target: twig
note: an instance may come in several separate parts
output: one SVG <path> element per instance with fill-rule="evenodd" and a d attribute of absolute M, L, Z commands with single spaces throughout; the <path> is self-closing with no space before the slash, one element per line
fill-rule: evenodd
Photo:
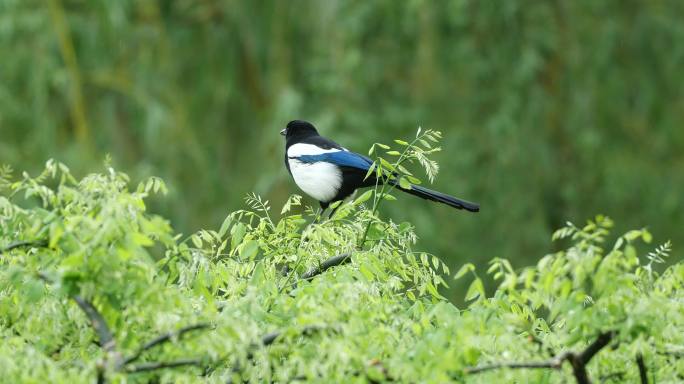
<path fill-rule="evenodd" d="M 539 338 L 531 331 L 528 334 L 528 339 L 533 343 L 539 346 L 540 349 L 544 348 L 544 342 Z M 554 357 L 556 354 L 552 348 L 547 346 L 546 348 L 545 348 L 550 357 Z"/>
<path fill-rule="evenodd" d="M 159 345 L 181 337 L 185 334 L 197 330 L 201 330 L 206 329 L 210 327 L 210 325 L 205 323 L 201 323 L 184 327 L 176 331 L 169 332 L 161 335 L 153 339 L 144 345 L 136 351 L 136 353 L 125 359 L 123 361 L 121 365 L 126 365 L 131 363 L 139 359 L 142 354 L 146 351 Z"/>
<path fill-rule="evenodd" d="M 182 359 L 173 361 L 165 362 L 157 362 L 143 363 L 129 366 L 125 369 L 127 373 L 133 373 L 146 372 L 160 369 L 181 367 L 184 366 L 201 366 L 202 361 L 198 359 Z"/>
<path fill-rule="evenodd" d="M 611 381 L 623 382 L 625 372 L 619 371 L 615 372 L 599 377 L 600 383 L 604 383 L 610 380 Z"/>
<path fill-rule="evenodd" d="M 17 248 L 34 246 L 39 247 L 44 247 L 48 244 L 46 240 L 40 240 L 36 241 L 19 241 L 12 243 L 1 249 L 0 250 L 0 254 L 7 252 L 8 252 Z"/>
<path fill-rule="evenodd" d="M 318 266 L 311 269 L 303 274 L 300 278 L 300 280 L 311 280 L 316 276 L 321 274 L 332 267 L 345 264 L 351 262 L 351 253 L 345 253 L 340 255 L 330 258 L 326 260 Z"/>
<path fill-rule="evenodd" d="M 317 266 L 310 269 L 300 276 L 300 281 L 310 281 L 315 277 L 321 274 L 327 270 L 333 267 L 345 264 L 351 262 L 352 253 L 345 253 L 330 258 L 324 261 Z M 293 289 L 297 289 L 298 282 L 296 281 L 289 285 Z M 283 287 L 287 286 L 286 283 Z M 290 277 L 288 276 L 288 282 Z"/>
<path fill-rule="evenodd" d="M 274 343 L 283 333 L 279 331 L 275 331 L 265 335 L 261 337 L 261 342 L 263 346 L 268 346 Z M 329 327 L 318 325 L 311 325 L 303 328 L 300 333 L 302 335 L 308 335 L 316 331 L 327 329 L 331 329 L 335 330 L 335 327 Z"/>
<path fill-rule="evenodd" d="M 505 368 L 517 369 L 530 368 L 536 368 L 559 369 L 561 368 L 562 364 L 568 357 L 568 353 L 564 353 L 554 358 L 549 360 L 537 362 L 508 362 L 483 365 L 465 369 L 465 372 L 469 374 L 479 373 L 491 370 Z"/>
<path fill-rule="evenodd" d="M 648 382 L 647 369 L 644 361 L 643 356 L 640 352 L 636 357 L 636 360 L 639 370 L 640 379 L 642 384 L 648 384 Z"/>
<path fill-rule="evenodd" d="M 529 368 L 536 369 L 560 369 L 564 361 L 568 361 L 571 364 L 577 384 L 590 384 L 591 382 L 586 370 L 586 366 L 592 358 L 614 338 L 615 332 L 611 331 L 609 332 L 601 333 L 596 339 L 579 354 L 569 351 L 564 352 L 550 360 L 535 362 L 505 362 L 466 368 L 464 373 L 471 374 L 478 373 L 496 369 L 504 368 L 523 369 Z"/>

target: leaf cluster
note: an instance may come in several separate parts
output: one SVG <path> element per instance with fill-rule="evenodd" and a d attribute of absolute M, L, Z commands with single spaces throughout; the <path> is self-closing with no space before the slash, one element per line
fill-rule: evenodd
<path fill-rule="evenodd" d="M 677 381 L 683 376 L 684 314 L 681 304 L 684 266 L 678 262 L 662 271 L 654 267 L 671 251 L 669 242 L 649 254 L 639 256 L 640 243 L 653 241 L 647 229 L 630 231 L 608 246 L 612 220 L 600 216 L 580 228 L 570 223 L 553 237 L 570 243 L 568 249 L 542 257 L 536 265 L 516 270 L 507 259 L 493 258 L 488 271 L 499 283 L 490 296 L 473 264 L 466 264 L 452 277 L 459 279 L 474 278 L 466 294 L 468 305 L 459 309 L 440 295 L 450 271 L 438 257 L 415 249 L 416 236 L 412 224 L 382 220 L 376 213 L 377 204 L 367 208 L 370 193 L 340 205 L 331 219 L 315 223 L 313 212 L 301 209 L 301 197 L 291 196 L 276 219 L 268 202 L 256 195 L 247 196 L 247 208 L 229 214 L 218 229 L 207 229 L 185 236 L 175 233 L 166 219 L 147 212 L 145 201 L 152 194 L 167 190 L 160 179 L 148 179 L 131 190 L 129 177 L 109 167 L 103 172 L 76 179 L 65 165 L 50 160 L 40 175 L 17 180 L 5 175 L 0 205 L 0 369 L 10 382 L 149 382 L 453 382 L 565 382 L 569 379 L 636 380 L 644 372 L 660 381 Z M 433 144 L 398 142 L 417 163 Z M 391 178 L 409 175 L 392 162 Z M 375 190 L 376 201 L 389 191 Z M 389 169 L 379 160 L 377 169 Z"/>

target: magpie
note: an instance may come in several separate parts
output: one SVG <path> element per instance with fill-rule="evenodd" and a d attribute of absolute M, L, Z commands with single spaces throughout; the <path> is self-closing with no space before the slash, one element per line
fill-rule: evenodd
<path fill-rule="evenodd" d="M 314 125 L 306 121 L 298 120 L 292 120 L 280 133 L 286 138 L 285 149 L 285 166 L 299 188 L 305 193 L 319 202 L 323 211 L 332 203 L 342 200 L 353 194 L 359 188 L 375 186 L 380 183 L 387 182 L 404 192 L 424 199 L 438 202 L 459 209 L 464 209 L 471 212 L 479 212 L 478 204 L 456 198 L 443 193 L 412 184 L 409 188 L 403 188 L 396 179 L 378 180 L 373 173 L 366 178 L 367 173 L 374 162 L 370 158 L 350 151 L 333 141 L 319 135 Z"/>

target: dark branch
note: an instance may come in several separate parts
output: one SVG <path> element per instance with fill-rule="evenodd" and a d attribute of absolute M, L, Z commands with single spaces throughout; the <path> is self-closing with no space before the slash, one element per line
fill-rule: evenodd
<path fill-rule="evenodd" d="M 263 346 L 268 346 L 272 344 L 281 334 L 281 332 L 275 331 L 277 332 L 272 332 L 267 334 L 263 336 L 261 341 Z"/>
<path fill-rule="evenodd" d="M 548 369 L 560 369 L 563 363 L 567 358 L 567 353 L 559 355 L 559 356 L 549 360 L 536 362 L 508 362 L 484 365 L 464 369 L 466 373 L 471 374 L 504 368 L 519 369 L 537 369 L 541 368 Z"/>
<path fill-rule="evenodd" d="M 590 384 L 591 382 L 585 367 L 593 357 L 603 348 L 608 345 L 615 335 L 615 332 L 610 332 L 602 333 L 588 346 L 579 354 L 570 351 L 564 352 L 552 359 L 538 362 L 510 362 L 498 363 L 466 368 L 464 373 L 471 374 L 478 373 L 496 369 L 506 368 L 521 369 L 560 369 L 564 361 L 568 361 L 572 365 L 573 373 L 578 384 Z"/>
<path fill-rule="evenodd" d="M 612 381 L 623 382 L 625 373 L 621 371 L 617 371 L 619 372 L 615 372 L 602 376 L 600 376 L 599 379 L 601 383 L 604 383 L 608 381 Z"/>
<path fill-rule="evenodd" d="M 126 365 L 131 363 L 137 360 L 145 351 L 155 347 L 159 345 L 181 337 L 185 334 L 197 330 L 201 330 L 209 328 L 211 326 L 208 324 L 201 323 L 184 327 L 176 331 L 166 333 L 159 336 L 153 339 L 144 345 L 134 354 L 123 361 L 121 365 Z"/>
<path fill-rule="evenodd" d="M 310 280 L 316 276 L 335 266 L 336 266 L 348 263 L 351 261 L 351 253 L 346 253 L 336 256 L 335 256 L 326 260 L 318 266 L 311 269 L 303 274 L 300 279 L 303 280 Z"/>
<path fill-rule="evenodd" d="M 597 353 L 609 343 L 615 335 L 614 331 L 609 332 L 601 333 L 594 342 L 587 347 L 577 358 L 582 365 L 586 365 L 594 356 Z"/>
<path fill-rule="evenodd" d="M 274 343 L 283 333 L 279 331 L 275 331 L 262 336 L 261 342 L 263 346 L 268 346 Z M 319 331 L 325 329 L 336 329 L 332 328 L 318 325 L 310 325 L 312 326 L 307 326 L 302 329 L 300 333 L 302 335 L 308 335 L 314 332 Z"/>
<path fill-rule="evenodd" d="M 12 243 L 5 247 L 1 249 L 0 250 L 0 254 L 11 251 L 12 250 L 23 247 L 44 247 L 48 244 L 46 240 L 39 240 L 37 241 L 20 241 Z"/>
<path fill-rule="evenodd" d="M 575 354 L 569 354 L 568 361 L 572 364 L 573 373 L 578 384 L 590 384 L 591 382 L 587 371 L 586 366 L 593 357 L 612 340 L 616 332 L 612 332 L 601 333 L 593 343 L 592 343 L 583 351 L 579 355 Z"/>
<path fill-rule="evenodd" d="M 103 317 L 92 304 L 92 303 L 86 300 L 79 295 L 76 295 L 72 297 L 74 300 L 89 319 L 93 328 L 97 333 L 100 345 L 105 351 L 110 352 L 114 351 L 116 346 L 115 341 L 111 332 Z"/>
<path fill-rule="evenodd" d="M 165 362 L 154 362 L 131 365 L 126 368 L 126 372 L 131 373 L 148 372 L 150 371 L 168 368 L 173 368 L 185 366 L 201 366 L 201 360 L 197 359 L 182 359 L 173 361 Z"/>
<path fill-rule="evenodd" d="M 648 380 L 647 369 L 644 361 L 643 356 L 640 352 L 636 357 L 636 361 L 639 369 L 640 380 L 642 384 L 648 384 Z"/>

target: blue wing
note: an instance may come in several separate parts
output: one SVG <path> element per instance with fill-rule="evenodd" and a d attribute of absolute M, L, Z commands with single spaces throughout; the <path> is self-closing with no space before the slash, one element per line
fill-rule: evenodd
<path fill-rule="evenodd" d="M 325 162 L 331 163 L 339 166 L 343 166 L 355 168 L 366 171 L 370 168 L 373 163 L 371 159 L 356 153 L 345 151 L 335 152 L 323 153 L 315 155 L 302 155 L 296 158 L 299 160 L 306 163 Z"/>

